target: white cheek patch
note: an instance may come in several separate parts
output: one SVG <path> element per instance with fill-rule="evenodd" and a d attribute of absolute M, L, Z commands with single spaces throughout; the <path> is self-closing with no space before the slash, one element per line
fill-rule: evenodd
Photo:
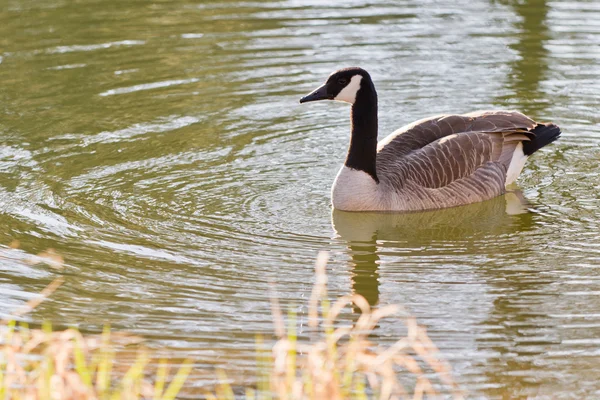
<path fill-rule="evenodd" d="M 350 83 L 340 91 L 340 93 L 333 100 L 345 102 L 352 104 L 355 102 L 357 93 L 361 86 L 362 75 L 354 75 L 351 79 Z"/>

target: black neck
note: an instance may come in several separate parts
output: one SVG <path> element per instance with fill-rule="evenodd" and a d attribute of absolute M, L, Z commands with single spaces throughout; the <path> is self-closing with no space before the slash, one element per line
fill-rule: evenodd
<path fill-rule="evenodd" d="M 366 172 L 377 182 L 379 182 L 376 171 L 377 140 L 378 130 L 377 105 L 377 95 L 373 83 L 369 77 L 363 77 L 360 90 L 358 92 L 351 112 L 352 132 L 349 150 L 345 163 L 346 167 Z"/>

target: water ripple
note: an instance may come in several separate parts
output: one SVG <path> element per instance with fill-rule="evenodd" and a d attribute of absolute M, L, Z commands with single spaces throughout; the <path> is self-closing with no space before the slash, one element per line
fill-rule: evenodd
<path fill-rule="evenodd" d="M 105 323 L 149 336 L 151 346 L 170 345 L 208 370 L 227 360 L 236 371 L 254 371 L 254 334 L 272 331 L 267 281 L 277 281 L 278 294 L 305 321 L 304 301 L 310 292 L 314 257 L 318 250 L 330 249 L 329 279 L 331 296 L 357 292 L 380 304 L 402 303 L 416 315 L 453 366 L 460 383 L 476 398 L 513 398 L 576 393 L 583 398 L 593 393 L 600 322 L 598 216 L 600 120 L 596 112 L 599 89 L 598 4 L 591 2 L 471 2 L 467 8 L 449 0 L 396 2 L 355 0 L 334 5 L 315 0 L 280 0 L 272 2 L 162 2 L 146 8 L 129 1 L 114 7 L 86 0 L 54 9 L 35 7 L 0 16 L 0 37 L 6 38 L 0 63 L 1 89 L 0 204 L 5 243 L 19 237 L 27 255 L 53 246 L 79 270 L 30 319 L 48 318 L 100 331 Z M 298 105 L 298 99 L 324 80 L 333 69 L 350 65 L 362 65 L 371 72 L 378 90 L 381 136 L 427 115 L 487 108 L 516 108 L 542 120 L 555 120 L 565 132 L 561 140 L 533 155 L 519 181 L 522 191 L 487 203 L 439 212 L 404 215 L 339 214 L 330 212 L 330 188 L 349 142 L 349 107 L 338 103 Z M 41 288 L 53 273 L 6 259 L 0 277 L 0 305 L 14 306 Z M 383 321 L 374 340 L 387 344 L 403 329 L 396 321 Z M 193 378 L 192 385 L 206 385 L 206 377 Z"/>
<path fill-rule="evenodd" d="M 103 43 L 84 45 L 79 45 L 59 46 L 47 50 L 47 53 L 54 54 L 61 54 L 75 52 L 85 52 L 111 48 L 111 47 L 128 46 L 144 45 L 146 42 L 142 40 L 123 40 L 119 41 Z"/>
<path fill-rule="evenodd" d="M 168 80 L 169 81 L 154 82 L 143 84 L 136 85 L 127 87 L 112 89 L 98 94 L 103 97 L 109 96 L 123 94 L 166 87 L 198 82 L 200 80 L 197 78 L 190 78 L 192 79 Z"/>

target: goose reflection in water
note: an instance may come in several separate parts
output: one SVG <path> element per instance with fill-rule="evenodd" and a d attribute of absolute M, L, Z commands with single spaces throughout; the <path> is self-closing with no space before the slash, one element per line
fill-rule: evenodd
<path fill-rule="evenodd" d="M 533 213 L 528 210 L 530 205 L 520 191 L 512 191 L 504 195 L 481 203 L 459 207 L 427 212 L 411 213 L 361 213 L 340 211 L 334 209 L 332 213 L 332 224 L 337 235 L 347 243 L 353 273 L 352 280 L 352 292 L 361 295 L 373 306 L 379 302 L 379 277 L 380 253 L 384 252 L 407 257 L 444 255 L 452 247 L 468 254 L 477 254 L 491 251 L 488 247 L 482 248 L 480 239 L 493 235 L 497 236 L 531 229 Z"/>

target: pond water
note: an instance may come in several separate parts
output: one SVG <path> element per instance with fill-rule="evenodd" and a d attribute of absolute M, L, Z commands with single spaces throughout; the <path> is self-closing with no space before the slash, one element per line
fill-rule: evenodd
<path fill-rule="evenodd" d="M 200 374 L 187 384 L 198 387 L 211 382 L 213 365 L 221 365 L 237 377 L 254 374 L 254 334 L 272 332 L 267 282 L 275 281 L 280 299 L 303 315 L 312 286 L 314 261 L 318 250 L 330 250 L 329 277 L 332 297 L 358 291 L 373 303 L 405 305 L 426 328 L 451 365 L 459 384 L 474 397 L 599 397 L 600 349 L 600 3 L 593 1 L 510 1 L 356 0 L 331 3 L 313 0 L 124 2 L 113 0 L 4 0 L 0 14 L 0 244 L 19 239 L 23 254 L 35 254 L 51 247 L 64 256 L 68 266 L 62 273 L 43 266 L 30 266 L 10 257 L 0 260 L 0 318 L 37 293 L 56 276 L 64 275 L 66 284 L 28 318 L 36 323 L 44 319 L 94 332 L 106 324 L 149 337 L 151 345 L 196 358 Z M 298 105 L 298 98 L 318 86 L 335 68 L 359 65 L 370 71 L 379 93 L 380 137 L 409 122 L 434 114 L 492 108 L 518 109 L 541 121 L 555 121 L 563 129 L 563 138 L 533 156 L 518 183 L 522 194 L 512 195 L 462 208 L 410 215 L 331 213 L 329 190 L 349 141 L 349 107 L 336 103 Z M 378 343 L 391 344 L 400 333 L 400 322 L 383 322 Z"/>

